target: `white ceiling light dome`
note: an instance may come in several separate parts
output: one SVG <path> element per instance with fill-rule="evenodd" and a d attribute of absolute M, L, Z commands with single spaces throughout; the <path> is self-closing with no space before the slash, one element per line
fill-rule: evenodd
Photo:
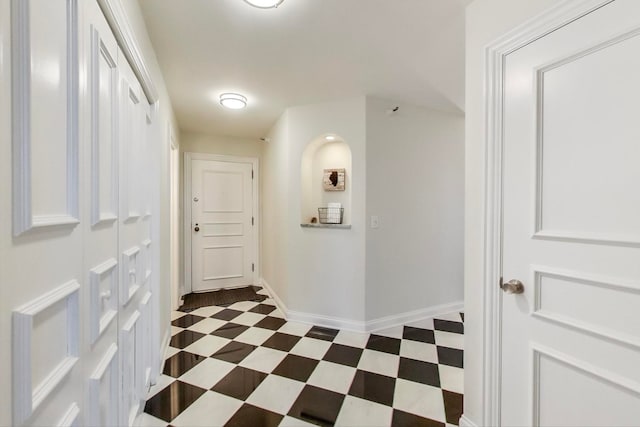
<path fill-rule="evenodd" d="M 247 3 L 255 7 L 265 9 L 276 8 L 285 0 L 243 0 Z"/>
<path fill-rule="evenodd" d="M 247 103 L 247 99 L 245 96 L 235 93 L 224 93 L 220 95 L 220 104 L 225 107 L 231 109 L 242 109 L 246 107 Z"/>

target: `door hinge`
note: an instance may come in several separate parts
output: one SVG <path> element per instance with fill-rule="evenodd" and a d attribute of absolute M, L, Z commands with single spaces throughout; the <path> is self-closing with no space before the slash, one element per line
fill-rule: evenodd
<path fill-rule="evenodd" d="M 254 217 L 252 217 L 252 226 L 254 226 Z"/>
<path fill-rule="evenodd" d="M 254 178 L 254 171 L 252 168 L 252 181 Z"/>
<path fill-rule="evenodd" d="M 499 288 L 502 289 L 503 287 L 503 277 L 500 277 L 499 280 Z"/>
<path fill-rule="evenodd" d="M 255 272 L 255 265 L 256 264 L 252 263 L 252 272 Z"/>

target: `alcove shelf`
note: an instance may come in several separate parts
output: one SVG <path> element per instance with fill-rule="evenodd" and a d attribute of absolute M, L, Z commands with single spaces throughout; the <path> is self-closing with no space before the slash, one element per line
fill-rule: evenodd
<path fill-rule="evenodd" d="M 350 145 L 341 137 L 330 132 L 319 136 L 309 142 L 303 153 L 301 161 L 301 198 L 300 225 L 304 228 L 322 228 L 351 229 L 352 181 L 352 155 Z M 339 203 L 344 210 L 342 224 L 330 223 L 311 223 L 311 219 L 319 217 L 318 208 L 325 207 L 330 203 Z M 332 191 L 325 189 L 324 184 L 325 170 L 344 170 L 343 191 Z"/>
<path fill-rule="evenodd" d="M 319 228 L 340 229 L 351 229 L 351 224 L 329 224 L 309 223 L 302 223 L 299 225 L 303 228 Z"/>

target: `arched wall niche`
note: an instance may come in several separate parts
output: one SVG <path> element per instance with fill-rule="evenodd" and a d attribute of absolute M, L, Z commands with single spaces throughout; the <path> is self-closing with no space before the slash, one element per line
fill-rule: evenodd
<path fill-rule="evenodd" d="M 313 217 L 318 218 L 318 208 L 326 207 L 328 203 L 340 203 L 344 209 L 343 225 L 351 225 L 352 173 L 352 157 L 351 150 L 347 142 L 339 135 L 328 133 L 317 137 L 308 144 L 303 153 L 301 163 L 301 224 L 310 224 Z M 345 191 L 325 191 L 323 183 L 324 169 L 345 169 Z"/>

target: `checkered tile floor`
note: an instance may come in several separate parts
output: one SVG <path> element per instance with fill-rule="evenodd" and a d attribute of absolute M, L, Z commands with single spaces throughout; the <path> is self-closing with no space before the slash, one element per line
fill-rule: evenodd
<path fill-rule="evenodd" d="M 457 425 L 463 405 L 463 314 L 455 313 L 370 334 L 365 334 L 322 328 L 295 322 L 287 322 L 269 297 L 264 302 L 240 302 L 227 307 L 204 307 L 188 313 L 173 312 L 171 340 L 163 374 L 151 391 L 143 413 L 136 422 L 141 426 L 308 426 L 442 426 Z"/>

